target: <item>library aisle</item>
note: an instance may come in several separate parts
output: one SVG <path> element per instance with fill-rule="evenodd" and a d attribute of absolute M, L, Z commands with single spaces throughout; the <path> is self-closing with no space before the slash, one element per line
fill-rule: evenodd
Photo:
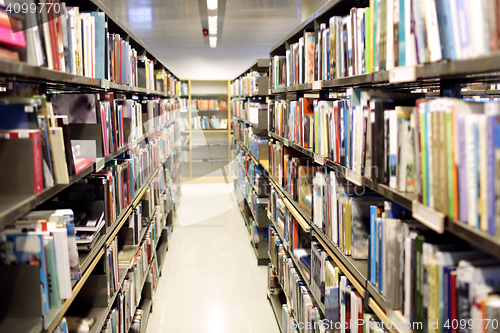
<path fill-rule="evenodd" d="M 275 318 L 266 296 L 267 284 L 267 266 L 257 266 L 255 254 L 251 247 L 248 232 L 231 192 L 232 184 L 220 183 L 196 184 L 187 183 L 182 185 L 182 196 L 165 263 L 147 328 L 147 333 L 188 332 L 220 333 L 247 332 L 272 333 L 279 332 Z"/>

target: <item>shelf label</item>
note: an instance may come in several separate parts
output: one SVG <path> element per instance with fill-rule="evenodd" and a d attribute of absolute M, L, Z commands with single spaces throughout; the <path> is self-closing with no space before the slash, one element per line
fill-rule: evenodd
<path fill-rule="evenodd" d="M 283 140 L 283 144 L 288 147 L 289 147 L 289 140 L 284 138 Z"/>
<path fill-rule="evenodd" d="M 321 90 L 322 88 L 322 81 L 314 81 L 312 84 L 312 90 Z"/>
<path fill-rule="evenodd" d="M 353 170 L 347 169 L 346 172 L 346 179 L 355 184 L 359 186 L 362 186 L 362 176 L 354 172 Z"/>
<path fill-rule="evenodd" d="M 314 154 L 314 161 L 319 164 L 323 166 L 325 163 L 325 157 L 319 154 Z"/>
<path fill-rule="evenodd" d="M 403 66 L 399 67 L 396 67 L 390 70 L 389 73 L 389 81 L 390 83 L 394 83 L 411 82 L 416 81 L 417 77 L 417 67 L 415 66 Z"/>
<path fill-rule="evenodd" d="M 353 88 L 347 88 L 346 91 L 346 95 L 350 97 L 351 96 L 353 95 Z"/>
<path fill-rule="evenodd" d="M 445 216 L 444 214 L 422 204 L 417 201 L 413 201 L 412 206 L 412 213 L 413 217 L 426 226 L 430 228 L 439 233 L 443 233 L 445 228 Z"/>
<path fill-rule="evenodd" d="M 105 165 L 105 159 L 103 158 L 97 158 L 95 162 L 95 166 L 96 172 L 101 170 Z"/>

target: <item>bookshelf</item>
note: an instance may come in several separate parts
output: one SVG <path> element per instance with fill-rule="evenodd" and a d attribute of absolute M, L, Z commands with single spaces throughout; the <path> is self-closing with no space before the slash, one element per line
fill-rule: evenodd
<path fill-rule="evenodd" d="M 132 317 L 139 307 L 144 313 L 140 332 L 144 332 L 152 305 L 159 275 L 158 267 L 162 267 L 168 247 L 168 234 L 172 230 L 171 221 L 179 200 L 180 184 L 179 160 L 180 134 L 178 122 L 180 105 L 186 104 L 180 98 L 187 89 L 187 82 L 183 83 L 154 56 L 141 40 L 134 36 L 101 1 L 91 0 L 65 2 L 67 6 L 78 6 L 80 13 L 95 12 L 104 13 L 108 33 L 120 37 L 122 43 L 148 63 L 150 72 L 149 81 L 143 85 L 139 79 L 135 82 L 130 78 L 129 84 L 111 77 L 97 78 L 95 73 L 85 76 L 34 65 L 22 61 L 0 60 L 0 73 L 3 96 L 22 96 L 47 95 L 20 104 L 54 106 L 53 97 L 61 93 L 92 94 L 97 105 L 110 96 L 112 103 L 131 102 L 143 119 L 136 114 L 124 116 L 111 108 L 114 122 L 122 122 L 113 134 L 103 109 L 96 113 L 96 123 L 68 125 L 75 137 L 63 137 L 62 143 L 74 149 L 71 145 L 77 136 L 79 141 L 91 141 L 95 150 L 92 162 L 77 170 L 64 181 L 53 179 L 54 186 L 43 176 L 42 191 L 31 193 L 32 179 L 15 179 L 17 187 L 2 189 L 0 211 L 0 228 L 4 234 L 6 228 L 19 227 L 17 220 L 28 218 L 33 211 L 56 209 L 75 187 L 99 178 L 98 174 L 122 163 L 132 175 L 120 173 L 121 178 L 108 174 L 102 194 L 106 212 L 105 223 L 95 234 L 89 250 L 78 249 L 77 255 L 81 278 L 69 281 L 70 292 L 68 297 L 57 298 L 58 306 L 51 297 L 50 311 L 45 312 L 42 304 L 48 304 L 47 295 L 42 298 L 40 269 L 31 265 L 2 266 L 0 295 L 3 301 L 0 310 L 0 331 L 11 331 L 39 333 L 56 331 L 63 318 L 74 316 L 91 318 L 95 321 L 89 332 L 100 332 L 110 312 L 127 291 L 125 286 L 136 279 L 139 270 L 121 266 L 115 261 L 116 267 L 109 267 L 109 251 L 117 253 L 130 244 L 131 230 L 141 236 L 136 240 L 136 257 L 131 265 L 150 260 L 144 268 L 135 304 L 130 308 Z M 6 171 L 12 165 L 24 164 L 35 169 L 36 158 L 19 149 L 9 162 L 4 159 L 0 165 Z M 155 206 L 154 210 L 148 209 L 144 212 L 144 225 L 130 226 L 130 221 L 138 218 L 137 211 L 149 203 Z M 140 167 L 131 162 L 139 153 L 148 154 L 148 160 Z M 10 150 L 14 147 L 27 147 L 2 138 L 2 147 Z M 132 65 L 136 57 L 121 70 L 138 75 L 140 70 Z M 62 170 L 70 167 L 70 152 L 63 157 Z M 56 230 L 50 228 L 40 239 L 51 237 Z M 50 124 L 50 129 L 65 126 L 64 117 L 61 123 Z M 51 143 L 47 149 L 50 153 L 61 152 Z M 124 143 L 109 143 L 121 135 Z M 129 192 L 118 193 L 118 183 Z M 60 119 L 50 114 L 46 116 L 39 113 L 39 117 Z M 50 257 L 43 242 L 45 261 Z M 114 281 L 111 293 L 108 278 Z M 65 16 L 61 16 L 57 21 L 63 24 Z M 60 223 L 65 228 L 70 226 L 69 222 Z M 66 267 L 60 266 L 57 271 L 64 271 Z M 69 52 L 59 56 L 68 58 Z M 78 155 L 72 154 L 76 162 Z M 140 136 L 135 133 L 140 128 Z"/>
<path fill-rule="evenodd" d="M 391 185 L 389 178 L 382 180 L 364 173 L 366 171 L 360 168 L 359 161 L 370 160 L 375 152 L 373 146 L 356 146 L 360 141 L 364 144 L 368 135 L 365 130 L 378 121 L 367 117 L 374 115 L 374 108 L 371 103 L 366 105 L 365 102 L 374 103 L 375 98 L 396 99 L 395 96 L 371 95 L 367 93 L 371 88 L 374 91 L 390 90 L 392 92 L 397 91 L 407 95 L 397 97 L 403 99 L 408 98 L 410 100 L 427 97 L 425 101 L 421 100 L 417 103 L 416 112 L 422 117 L 422 111 L 419 111 L 418 103 L 422 103 L 426 109 L 434 101 L 428 97 L 449 97 L 457 99 L 463 98 L 470 102 L 475 96 L 497 100 L 498 91 L 495 84 L 499 79 L 499 54 L 497 48 L 484 51 L 475 51 L 458 60 L 450 60 L 451 56 L 445 54 L 447 52 L 444 40 L 450 37 L 440 35 L 437 40 L 442 39 L 442 60 L 424 61 L 402 65 L 393 60 L 397 59 L 397 52 L 394 55 L 388 52 L 394 51 L 393 45 L 389 47 L 390 40 L 386 43 L 383 40 L 381 44 L 376 43 L 375 48 L 382 47 L 382 51 L 378 51 L 384 58 L 379 58 L 375 53 L 374 60 L 367 57 L 367 54 L 371 57 L 370 50 L 365 54 L 365 48 L 371 43 L 370 38 L 374 36 L 364 36 L 360 41 L 359 36 L 353 37 L 352 53 L 352 65 L 350 55 L 347 55 L 345 61 L 338 56 L 342 55 L 339 48 L 333 50 L 338 53 L 332 65 L 341 67 L 332 67 L 337 70 L 335 74 L 329 73 L 332 71 L 331 58 L 326 60 L 326 65 L 320 61 L 325 61 L 325 50 L 331 51 L 329 44 L 332 39 L 325 39 L 326 33 L 332 34 L 332 22 L 340 24 L 335 29 L 344 29 L 343 24 L 356 24 L 352 19 L 357 18 L 359 24 L 361 15 L 361 22 L 366 23 L 366 15 L 370 9 L 362 9 L 374 3 L 372 1 L 345 1 L 345 0 L 330 1 L 319 10 L 299 25 L 272 48 L 268 56 L 271 62 L 270 68 L 270 83 L 269 83 L 269 117 L 272 124 L 269 125 L 268 136 L 271 140 L 271 149 L 276 149 L 270 151 L 270 163 L 267 168 L 273 190 L 284 204 L 288 213 L 298 222 L 299 227 L 310 234 L 310 239 L 320 245 L 320 248 L 331 258 L 331 264 L 340 270 L 351 284 L 351 290 L 355 290 L 362 297 L 365 307 L 363 313 L 371 313 L 385 323 L 392 323 L 392 328 L 387 329 L 392 332 L 408 333 L 415 332 L 395 325 L 399 322 L 417 321 L 417 319 L 405 317 L 404 312 L 409 310 L 403 308 L 397 299 L 397 306 L 391 304 L 394 300 L 392 291 L 380 290 L 380 286 L 373 284 L 372 248 L 369 248 L 368 259 L 354 259 L 352 254 L 345 254 L 351 251 L 351 244 L 347 245 L 340 241 L 340 238 L 333 241 L 329 215 L 315 216 L 315 209 L 312 209 L 312 215 L 303 209 L 304 203 L 295 198 L 293 186 L 297 186 L 292 182 L 292 184 L 282 185 L 287 183 L 287 173 L 294 172 L 293 167 L 285 164 L 295 158 L 306 161 L 308 168 L 316 168 L 308 186 L 312 187 L 321 186 L 322 179 L 328 183 L 334 176 L 337 180 L 335 194 L 339 188 L 343 189 L 346 183 L 360 189 L 362 188 L 367 191 L 368 196 L 371 195 L 384 201 L 397 204 L 411 213 L 416 228 L 427 228 L 424 245 L 434 246 L 434 244 L 441 244 L 437 241 L 434 243 L 430 240 L 433 237 L 452 244 L 459 244 L 468 250 L 477 250 L 477 256 L 490 256 L 496 260 L 500 259 L 500 241 L 497 234 L 492 234 L 491 228 L 485 229 L 484 225 L 475 222 L 475 218 L 470 217 L 460 220 L 456 217 L 456 214 L 448 213 L 445 208 L 433 202 L 428 204 L 422 199 L 422 194 L 416 190 L 399 190 L 399 186 Z M 332 104 L 323 103 L 321 106 L 311 106 L 311 111 L 314 109 L 314 125 L 318 118 L 321 122 L 318 126 L 326 124 L 327 133 L 316 127 L 311 128 L 314 138 L 325 139 L 329 155 L 325 155 L 321 140 L 309 144 L 300 144 L 301 135 L 306 135 L 299 129 L 299 126 L 294 127 L 294 123 L 300 123 L 306 118 L 301 118 L 294 113 L 297 104 L 297 110 L 306 106 L 300 104 L 304 99 L 316 99 L 326 101 L 328 98 L 336 101 L 331 102 Z M 289 68 L 287 63 L 292 62 L 293 66 L 308 66 L 294 63 L 298 49 L 298 59 L 304 55 L 301 52 L 305 51 L 301 44 L 308 33 L 313 35 L 313 47 L 317 47 L 311 63 L 315 68 L 311 68 L 314 79 L 304 79 L 299 76 L 311 69 L 302 68 L 295 74 L 295 68 Z M 426 177 L 425 172 L 433 174 L 434 179 L 426 180 L 435 184 L 427 183 L 426 187 L 438 186 L 436 184 L 457 184 L 453 191 L 458 192 L 458 182 L 463 189 L 463 184 L 471 180 L 464 181 L 470 174 L 450 178 L 447 170 L 446 173 L 437 174 L 438 171 L 416 169 L 416 186 L 422 186 L 422 181 L 419 184 L 418 177 Z M 443 165 L 456 167 L 459 163 L 464 163 L 452 158 L 450 163 L 450 156 L 453 157 L 461 148 L 455 144 L 457 133 L 454 126 L 454 133 L 444 139 L 439 144 L 444 144 L 440 147 L 447 147 L 451 151 L 444 161 L 448 161 L 449 164 L 442 163 L 442 161 L 434 159 L 433 163 L 425 166 L 435 170 L 443 170 Z M 313 303 L 320 313 L 326 314 L 325 304 L 317 293 L 313 284 L 314 275 L 311 267 L 311 277 L 296 263 L 298 273 L 308 286 Z M 441 15 L 443 9 L 437 8 L 437 20 L 439 27 L 434 27 L 438 33 L 424 32 L 429 39 L 425 41 L 423 49 L 418 43 L 416 52 L 429 52 L 432 55 L 438 48 L 425 44 L 432 43 L 443 28 Z M 349 139 L 349 151 L 346 146 L 341 146 L 341 149 L 346 149 L 346 154 L 356 154 L 360 152 L 362 157 L 358 161 L 357 155 L 345 155 L 346 161 L 340 161 L 345 154 L 330 142 L 330 128 L 334 128 L 335 135 L 342 131 L 342 144 L 347 144 Z M 489 173 L 486 178 L 484 175 L 486 174 L 484 164 L 481 166 L 479 161 L 472 161 L 468 168 L 473 168 L 473 164 L 482 170 L 478 171 L 478 177 L 485 177 L 477 182 L 488 187 L 488 183 L 497 182 L 498 175 Z M 281 226 L 277 224 L 270 215 L 280 245 L 295 259 Z M 422 140 L 421 144 L 431 145 L 434 153 L 437 149 L 429 140 L 436 140 L 436 136 L 441 137 L 442 132 L 450 133 L 447 127 L 437 127 L 433 137 L 422 138 L 422 135 L 413 140 Z M 353 116 L 345 126 L 351 126 L 348 128 L 340 127 L 340 110 L 348 110 L 347 114 Z M 415 287 L 416 284 L 406 285 L 407 275 L 411 275 L 405 268 L 403 279 L 405 284 L 404 289 L 411 290 L 412 295 L 421 286 Z M 339 127 L 336 127 L 334 120 L 327 120 L 326 116 L 334 116 L 333 110 L 338 107 Z M 479 194 L 483 201 L 477 205 L 483 205 L 486 196 L 489 201 L 493 195 L 494 201 L 498 194 L 491 192 L 485 196 L 484 193 Z M 322 207 L 317 206 L 318 214 L 327 214 L 323 209 L 334 209 L 321 201 L 318 205 L 323 205 Z M 253 124 L 244 117 L 233 116 L 233 120 L 250 126 Z M 387 137 L 389 134 L 385 132 L 382 139 L 384 142 L 371 142 L 371 145 L 391 144 Z M 276 309 L 276 297 L 270 301 L 280 324 L 280 309 Z M 353 123 L 360 112 L 362 120 L 368 119 L 367 127 L 363 128 L 363 123 Z M 278 164 L 284 178 L 278 180 L 273 173 Z M 368 62 L 375 61 L 381 70 L 368 69 Z M 339 220 L 334 223 L 339 223 L 338 227 L 352 217 L 345 217 L 339 214 Z M 399 254 L 404 253 L 404 256 L 414 256 L 416 252 L 398 249 Z M 361 126 L 361 133 L 364 137 L 360 139 L 352 129 Z M 448 318 L 448 313 L 441 312 L 437 317 L 441 321 Z M 474 198 L 465 200 L 469 203 L 469 209 L 475 209 Z M 449 292 L 440 284 L 433 292 Z M 492 25 L 498 24 L 497 22 L 482 16 L 481 19 Z M 437 194 L 435 189 L 431 189 L 436 196 L 450 193 L 450 188 Z M 334 237 L 344 237 L 351 230 L 338 230 L 336 232 L 344 232 Z M 399 130 L 391 132 L 390 140 L 398 142 L 400 138 L 393 139 L 393 134 L 400 134 Z M 332 113 L 320 111 L 320 108 L 332 106 Z M 437 108 L 428 112 L 443 112 L 443 105 L 438 105 Z M 341 38 L 336 35 L 336 46 L 343 47 Z M 443 301 L 439 305 L 441 307 L 451 307 L 455 305 L 449 304 L 446 299 L 442 305 Z M 479 151 L 478 159 L 482 159 L 487 154 L 485 150 Z M 392 154 L 388 147 L 380 150 L 383 154 Z M 451 121 L 454 124 L 458 113 L 451 113 Z M 402 280 L 391 280 L 391 283 L 398 285 L 404 282 Z M 410 303 L 411 309 L 418 308 L 423 305 Z M 461 105 L 456 99 L 449 102 L 454 106 Z M 387 107 L 382 112 L 390 113 L 394 107 Z M 321 173 L 325 178 L 314 179 L 314 175 Z M 274 129 L 280 125 L 280 122 L 284 122 L 286 128 Z M 320 38 L 321 47 L 325 47 L 318 52 L 318 38 Z M 406 61 L 409 59 L 408 54 L 413 52 L 407 47 Z M 481 39 L 469 31 L 470 37 Z M 358 100 L 360 92 L 361 96 L 369 96 L 366 100 L 361 98 Z M 486 113 L 485 110 L 477 113 L 482 117 Z M 390 279 L 394 278 L 391 272 L 386 272 Z M 371 237 L 374 233 L 372 230 L 368 231 L 368 236 Z M 462 201 L 452 204 L 464 206 Z M 330 190 L 330 185 L 325 185 L 324 190 Z M 311 190 L 314 199 L 318 193 Z M 448 252 L 445 250 L 439 250 L 441 255 Z M 428 264 L 425 263 L 421 265 L 428 270 Z M 483 216 L 476 218 L 484 223 Z M 390 21 L 386 32 L 392 28 Z M 455 29 L 449 32 L 453 35 L 457 33 Z M 420 159 L 420 155 L 415 155 L 415 161 Z M 313 208 L 315 203 L 313 198 L 310 203 Z M 498 211 L 492 213 L 498 219 Z M 401 34 L 399 37 L 399 47 L 401 47 Z M 420 36 L 411 36 L 418 41 Z M 389 160 L 386 166 L 394 165 Z M 469 20 L 480 19 L 469 16 Z M 445 103 L 450 100 L 437 99 Z M 275 111 L 277 107 L 284 107 L 279 111 Z M 484 136 L 482 133 L 478 134 L 478 139 Z M 434 120 L 429 120 L 429 123 L 436 124 Z M 396 109 L 403 104 L 395 104 Z M 420 230 L 415 233 L 421 235 L 423 233 Z M 405 220 L 401 225 L 408 226 Z M 364 31 L 369 34 L 370 27 Z M 458 262 L 450 264 L 457 267 Z M 403 2 L 399 2 L 398 6 L 403 6 Z M 368 113 L 366 115 L 362 113 L 367 109 Z M 348 30 L 341 30 L 348 35 Z M 337 22 L 334 16 L 340 17 Z M 340 209 L 347 207 L 341 204 Z M 369 246 L 373 246 L 370 238 Z M 396 38 L 390 33 L 390 38 Z M 460 46 L 455 45 L 455 51 Z M 352 157 L 357 160 L 347 160 Z M 421 59 L 423 54 L 418 53 Z M 398 146 L 397 149 L 406 149 Z M 469 121 L 471 118 L 463 117 Z M 356 53 L 361 48 L 361 53 Z M 328 52 L 327 58 L 332 53 Z M 339 68 L 343 71 L 339 74 Z M 242 96 L 234 96 L 240 99 Z M 319 200 L 327 200 L 323 197 Z M 399 258 L 399 264 L 403 264 Z M 270 206 L 269 211 L 274 209 Z M 377 236 L 379 231 L 374 232 Z M 468 263 L 467 259 L 461 258 Z M 416 120 L 418 123 L 422 118 Z M 417 26 L 422 24 L 417 22 Z M 476 102 L 476 106 L 481 105 Z M 498 265 L 498 261 L 493 264 Z M 483 215 L 485 210 L 482 208 Z M 490 38 L 496 38 L 490 35 Z"/>
<path fill-rule="evenodd" d="M 268 165 L 268 156 L 266 152 L 267 142 L 251 143 L 251 138 L 254 134 L 267 135 L 267 115 L 264 109 L 268 88 L 268 81 L 267 74 L 269 63 L 269 59 L 258 59 L 244 72 L 231 82 L 231 95 L 232 125 L 234 132 L 234 147 L 233 154 L 235 179 L 234 184 L 236 196 L 243 217 L 252 239 L 251 243 L 256 255 L 258 265 L 265 265 L 269 264 L 268 243 L 262 235 L 267 233 L 266 229 L 270 222 L 265 209 L 268 200 L 269 184 L 269 178 L 264 165 Z M 254 122 L 246 120 L 245 111 L 249 110 L 251 105 L 252 109 L 248 114 Z"/>
<path fill-rule="evenodd" d="M 204 176 L 211 175 L 215 177 L 230 173 L 229 164 L 230 147 L 229 145 L 231 134 L 230 121 L 229 88 L 229 81 L 225 80 L 200 80 L 188 79 L 188 92 L 189 106 L 188 113 L 184 116 L 188 118 L 189 129 L 185 132 L 189 135 L 188 154 L 187 158 L 183 164 L 183 170 L 184 180 L 188 180 Z M 226 128 L 217 129 L 215 125 L 221 125 L 223 119 L 227 124 Z M 195 117 L 200 121 L 195 123 Z M 214 122 L 210 119 L 216 119 Z"/>

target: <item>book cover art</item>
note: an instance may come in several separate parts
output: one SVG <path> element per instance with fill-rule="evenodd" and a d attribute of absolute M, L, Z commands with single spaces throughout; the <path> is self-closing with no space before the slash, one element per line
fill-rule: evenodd
<path fill-rule="evenodd" d="M 93 94 L 54 94 L 51 99 L 52 105 L 53 103 L 54 114 L 63 115 L 67 115 L 68 117 L 69 123 L 85 123 L 92 124 L 97 123 L 96 102 L 96 96 Z"/>
<path fill-rule="evenodd" d="M 40 279 L 42 294 L 43 313 L 48 316 L 49 312 L 49 301 L 47 277 L 47 272 L 43 242 L 43 237 L 41 234 L 31 233 L 25 234 L 0 234 L 0 265 L 31 265 L 39 267 L 40 273 Z"/>

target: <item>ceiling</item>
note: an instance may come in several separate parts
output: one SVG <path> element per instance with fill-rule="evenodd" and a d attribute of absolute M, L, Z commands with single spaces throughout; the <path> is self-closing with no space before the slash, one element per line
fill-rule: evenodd
<path fill-rule="evenodd" d="M 184 79 L 233 79 L 243 72 L 258 58 L 267 58 L 272 47 L 296 27 L 301 21 L 301 0 L 227 0 L 222 35 L 215 50 L 205 44 L 202 32 L 198 0 L 101 0 L 135 35 L 143 41 L 155 56 L 177 76 Z"/>

